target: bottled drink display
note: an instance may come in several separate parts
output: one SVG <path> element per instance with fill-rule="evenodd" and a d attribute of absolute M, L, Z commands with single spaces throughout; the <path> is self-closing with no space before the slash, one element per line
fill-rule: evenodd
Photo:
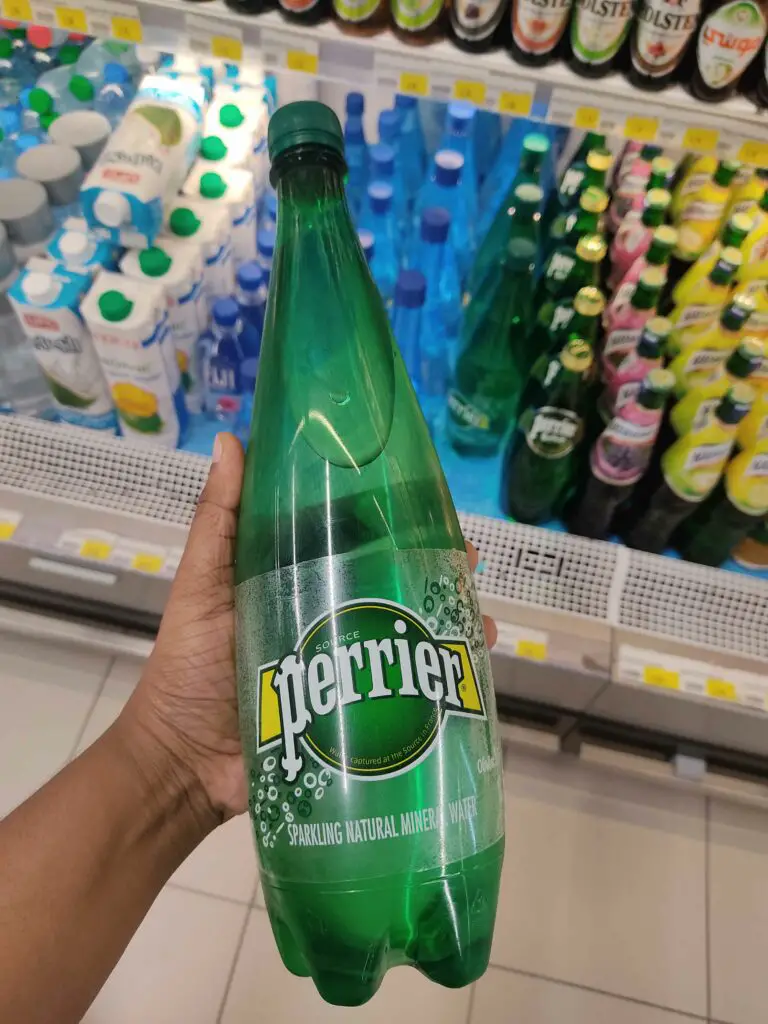
<path fill-rule="evenodd" d="M 702 0 L 681 0 L 675 3 L 668 0 L 642 0 L 638 13 L 631 40 L 631 59 L 629 75 L 630 81 L 638 87 L 654 91 L 662 89 L 674 78 L 677 69 L 683 59 L 697 25 Z"/>
<path fill-rule="evenodd" d="M 630 28 L 633 11 L 632 0 L 575 0 L 571 24 L 571 66 L 577 73 L 590 77 L 603 77 L 618 64 Z"/>
<path fill-rule="evenodd" d="M 759 53 L 766 36 L 768 21 L 768 8 L 763 0 L 713 0 L 705 5 L 697 35 L 695 49 L 691 48 L 693 71 L 689 85 L 694 96 L 705 101 L 721 101 L 732 95 L 744 73 Z"/>
<path fill-rule="evenodd" d="M 515 60 L 523 65 L 542 66 L 556 59 L 562 51 L 573 0 L 511 0 L 511 19 L 510 50 Z"/>
<path fill-rule="evenodd" d="M 482 975 L 489 957 L 504 844 L 500 757 L 488 656 L 464 543 L 445 480 L 401 358 L 393 342 L 384 306 L 365 265 L 345 197 L 342 131 L 332 111 L 306 100 L 278 109 L 268 128 L 273 180 L 278 192 L 278 233 L 237 535 L 238 676 L 241 731 L 250 781 L 249 805 L 261 862 L 263 890 L 277 945 L 288 969 L 311 977 L 324 999 L 343 1005 L 361 1005 L 374 994 L 389 966 L 410 962 L 432 980 L 455 988 Z M 434 594 L 447 594 L 439 610 Z"/>
<path fill-rule="evenodd" d="M 471 52 L 480 52 L 491 48 L 496 43 L 504 28 L 503 21 L 507 7 L 507 0 L 451 0 L 449 11 L 449 20 L 451 35 L 458 46 Z"/>

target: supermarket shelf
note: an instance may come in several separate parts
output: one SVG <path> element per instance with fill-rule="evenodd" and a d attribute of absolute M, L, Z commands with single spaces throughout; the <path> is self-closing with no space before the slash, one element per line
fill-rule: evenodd
<path fill-rule="evenodd" d="M 476 56 L 462 52 L 445 39 L 415 48 L 403 43 L 389 30 L 372 37 L 349 36 L 333 20 L 309 28 L 287 22 L 274 10 L 255 17 L 235 13 L 220 0 L 196 4 L 170 0 L 136 0 L 133 4 L 108 0 L 68 0 L 67 6 L 53 4 L 53 0 L 2 0 L 4 16 L 139 42 L 174 53 L 186 50 L 203 59 L 224 59 L 240 64 L 259 60 L 268 71 L 288 71 L 338 82 L 353 88 L 408 92 L 433 99 L 468 98 L 487 109 L 514 115 L 527 115 L 572 127 L 598 129 L 607 133 L 691 149 L 716 150 L 722 155 L 736 155 L 751 163 L 768 163 L 768 115 L 742 96 L 715 105 L 699 103 L 678 86 L 651 95 L 637 90 L 618 74 L 594 81 L 577 76 L 561 63 L 538 69 L 516 65 L 504 50 Z"/>
<path fill-rule="evenodd" d="M 463 530 L 483 554 L 477 577 L 483 610 L 499 623 L 499 642 L 493 656 L 495 686 L 500 696 L 542 703 L 575 713 L 585 713 L 768 757 L 768 582 L 627 550 L 623 547 L 479 515 L 460 514 Z M 142 448 L 89 431 L 14 417 L 0 417 L 0 591 L 53 594 L 74 608 L 101 609 L 113 623 L 145 622 L 161 614 L 209 464 L 202 456 Z M 0 629 L 16 629 L 15 622 L 0 611 Z"/>

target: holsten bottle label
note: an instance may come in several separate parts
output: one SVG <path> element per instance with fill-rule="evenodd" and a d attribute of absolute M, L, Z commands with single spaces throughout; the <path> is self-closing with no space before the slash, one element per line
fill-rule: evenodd
<path fill-rule="evenodd" d="M 652 77 L 660 77 L 673 71 L 681 59 L 683 51 L 696 25 L 700 9 L 700 0 L 644 0 L 639 10 L 636 33 L 632 44 L 632 61 L 635 68 L 641 74 Z"/>
<path fill-rule="evenodd" d="M 451 9 L 453 29 L 460 38 L 468 40 L 481 40 L 490 37 L 500 22 L 504 9 L 504 0 L 455 0 Z"/>
<path fill-rule="evenodd" d="M 336 14 L 343 20 L 354 23 L 358 22 L 362 22 L 372 17 L 378 8 L 381 0 L 334 0 L 333 4 Z"/>
<path fill-rule="evenodd" d="M 715 10 L 706 18 L 699 33 L 697 53 L 699 71 L 705 84 L 713 89 L 723 89 L 738 79 L 759 50 L 766 33 L 766 20 L 760 7 L 752 0 L 734 0 Z"/>
<path fill-rule="evenodd" d="M 241 730 L 250 765 L 249 806 L 266 874 L 293 880 L 321 877 L 328 882 L 385 875 L 398 865 L 417 871 L 443 866 L 492 846 L 503 834 L 500 749 L 495 740 L 495 703 L 480 614 L 464 552 L 416 550 L 392 553 L 397 566 L 383 587 L 398 599 L 350 596 L 361 582 L 360 559 L 317 559 L 252 578 L 237 587 Z M 291 642 L 281 641 L 275 622 L 295 621 L 295 593 L 301 593 L 301 622 Z M 331 609 L 323 606 L 334 592 L 343 599 Z M 330 846 L 338 848 L 332 859 L 320 853 Z"/>
<path fill-rule="evenodd" d="M 538 55 L 550 53 L 557 45 L 562 36 L 568 21 L 572 0 L 514 0 L 512 7 L 511 22 L 514 41 L 522 52 Z"/>
<path fill-rule="evenodd" d="M 618 52 L 628 30 L 633 11 L 633 0 L 576 0 L 571 30 L 571 40 L 575 56 L 585 63 L 598 65 L 608 61 Z"/>
<path fill-rule="evenodd" d="M 526 441 L 531 450 L 542 457 L 550 459 L 558 459 L 570 454 L 580 439 L 582 431 L 582 420 L 574 411 L 554 407 L 544 406 L 535 411 L 531 410 L 524 414 L 521 425 L 525 431 Z"/>
<path fill-rule="evenodd" d="M 442 0 L 392 0 L 392 15 L 398 27 L 407 31 L 420 31 L 426 28 L 436 20 L 442 9 Z"/>

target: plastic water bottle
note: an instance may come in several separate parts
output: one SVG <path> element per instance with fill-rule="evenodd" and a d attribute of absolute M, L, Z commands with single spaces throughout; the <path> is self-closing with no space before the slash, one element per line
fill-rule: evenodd
<path fill-rule="evenodd" d="M 242 322 L 237 302 L 232 298 L 220 298 L 213 303 L 211 329 L 201 337 L 201 358 L 204 392 L 204 405 L 206 412 L 228 428 L 234 430 L 239 416 L 243 394 L 242 371 L 244 355 L 241 343 Z"/>
<path fill-rule="evenodd" d="M 438 206 L 447 209 L 451 216 L 450 237 L 458 265 L 461 281 L 465 279 L 472 265 L 473 253 L 472 235 L 464 195 L 458 187 L 464 166 L 464 157 L 454 150 L 437 150 L 430 175 L 422 187 L 417 200 L 416 209 L 417 223 L 414 231 L 420 231 L 420 217 L 424 209 L 433 206 Z"/>
<path fill-rule="evenodd" d="M 95 40 L 83 50 L 76 64 L 76 73 L 87 78 L 96 85 L 102 83 L 104 79 L 104 68 L 109 63 L 119 63 L 126 67 L 132 80 L 136 81 L 141 74 L 141 63 L 136 55 L 134 47 L 114 41 Z"/>
<path fill-rule="evenodd" d="M 14 58 L 12 40 L 8 38 L 0 39 L 0 104 L 4 107 L 15 104 L 25 83 L 20 66 Z"/>
<path fill-rule="evenodd" d="M 376 243 L 371 262 L 371 272 L 386 303 L 391 301 L 399 270 L 399 255 L 398 234 L 392 207 L 393 197 L 392 184 L 385 182 L 372 182 L 367 189 L 367 202 L 365 223 L 361 226 L 373 234 Z"/>
<path fill-rule="evenodd" d="M 347 117 L 356 116 L 362 118 L 364 114 L 365 104 L 365 98 L 363 93 L 356 91 L 351 91 L 346 95 L 345 108 Z"/>
<path fill-rule="evenodd" d="M 475 225 L 478 211 L 478 179 L 475 160 L 475 145 L 474 138 L 476 107 L 467 101 L 453 101 L 448 104 L 445 129 L 440 148 L 459 152 L 464 158 L 464 165 L 461 177 L 460 187 L 464 193 L 467 212 L 470 224 Z"/>
<path fill-rule="evenodd" d="M 414 248 L 413 257 L 413 267 L 424 274 L 427 284 L 427 312 L 433 329 L 443 337 L 439 344 L 445 349 L 447 365 L 452 363 L 458 339 L 462 315 L 462 293 L 455 253 L 448 240 L 451 222 L 450 212 L 443 207 L 429 207 L 422 212 L 419 239 Z"/>
<path fill-rule="evenodd" d="M 475 128 L 473 135 L 474 141 L 475 162 L 477 171 L 478 183 L 481 186 L 494 163 L 501 141 L 501 116 L 491 111 L 477 109 Z"/>
<path fill-rule="evenodd" d="M 349 204 L 354 220 L 358 218 L 367 187 L 369 158 L 368 149 L 365 138 L 363 122 L 361 118 L 356 116 L 349 116 L 346 122 L 344 138 L 345 142 L 345 155 L 348 171 L 346 189 Z"/>
<path fill-rule="evenodd" d="M 424 179 L 427 165 L 426 149 L 419 114 L 418 102 L 415 97 L 401 94 L 395 96 L 395 108 L 401 118 L 400 143 L 400 159 L 407 196 L 412 203 Z"/>
<path fill-rule="evenodd" d="M 258 230 L 257 235 L 257 259 L 263 270 L 266 283 L 268 285 L 270 276 L 274 252 L 276 233 L 275 227 L 265 227 Z"/>
<path fill-rule="evenodd" d="M 426 279 L 420 271 L 410 269 L 400 270 L 395 287 L 391 318 L 393 333 L 398 345 L 411 381 L 415 384 L 418 378 L 419 360 L 419 345 L 426 294 Z"/>
<path fill-rule="evenodd" d="M 403 232 L 407 231 L 410 212 L 413 207 L 413 198 L 407 190 L 401 157 L 401 136 L 402 120 L 399 110 L 385 110 L 380 113 L 378 122 L 379 132 L 379 141 L 391 147 L 394 155 L 394 166 L 392 182 L 394 192 L 393 199 L 393 206 L 398 227 Z"/>
<path fill-rule="evenodd" d="M 375 238 L 372 232 L 366 229 L 361 229 L 358 233 L 358 238 L 368 266 L 370 267 L 375 251 Z"/>
<path fill-rule="evenodd" d="M 29 108 L 42 117 L 53 114 L 61 114 L 77 110 L 91 109 L 94 96 L 94 87 L 91 81 L 79 74 L 73 75 L 70 67 L 62 66 L 47 72 L 39 78 L 36 86 L 29 95 Z"/>
<path fill-rule="evenodd" d="M 270 186 L 265 192 L 262 200 L 258 228 L 270 228 L 276 231 L 277 219 L 277 196 Z"/>
<path fill-rule="evenodd" d="M 258 356 L 260 348 L 268 290 L 267 285 L 267 279 L 261 266 L 254 261 L 249 261 L 242 264 L 239 268 L 236 275 L 236 297 L 242 319 L 250 325 L 258 340 L 254 351 L 246 351 L 246 356 Z"/>
<path fill-rule="evenodd" d="M 235 432 L 245 447 L 249 438 L 254 404 L 254 394 L 258 369 L 258 359 L 253 358 L 244 360 L 241 370 L 242 380 L 242 394 L 240 408 L 235 427 Z"/>
<path fill-rule="evenodd" d="M 104 82 L 96 94 L 93 105 L 94 110 L 106 117 L 114 127 L 119 123 L 132 100 L 135 92 L 128 70 L 122 64 L 110 62 L 104 66 Z"/>
<path fill-rule="evenodd" d="M 17 149 L 12 139 L 7 136 L 2 128 L 0 128 L 0 169 L 10 172 L 8 176 L 14 176 L 16 172 Z"/>
<path fill-rule="evenodd" d="M 38 77 L 59 65 L 56 56 L 58 47 L 66 38 L 66 32 L 61 39 L 61 34 L 54 40 L 54 30 L 41 26 L 34 25 L 27 28 L 27 54 L 34 76 Z"/>
<path fill-rule="evenodd" d="M 398 183 L 396 179 L 395 160 L 395 151 L 388 143 L 378 143 L 369 148 L 369 181 L 385 182 L 391 185 L 393 190 L 393 208 L 400 239 L 400 250 L 404 248 L 403 244 L 408 235 L 410 227 L 405 194 L 403 188 L 398 191 Z M 368 217 L 361 214 L 361 223 Z"/>

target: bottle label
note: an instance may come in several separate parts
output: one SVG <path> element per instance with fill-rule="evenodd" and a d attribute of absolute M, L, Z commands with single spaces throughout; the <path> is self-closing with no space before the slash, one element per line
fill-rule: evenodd
<path fill-rule="evenodd" d="M 661 419 L 660 413 L 643 422 L 634 422 L 631 417 L 637 414 L 637 405 L 627 405 L 622 416 L 615 417 L 601 434 L 592 450 L 590 462 L 593 475 L 605 483 L 612 484 L 631 485 L 642 477 L 648 466 Z"/>
<path fill-rule="evenodd" d="M 719 305 L 712 305 L 701 303 L 696 303 L 685 306 L 677 320 L 677 326 L 678 330 L 693 326 L 702 327 L 706 324 L 712 321 L 720 309 Z"/>
<path fill-rule="evenodd" d="M 691 424 L 690 432 L 697 432 L 707 426 L 711 416 L 714 412 L 718 405 L 720 400 L 719 398 L 712 398 L 710 399 L 703 399 L 700 403 L 697 408 Z"/>
<path fill-rule="evenodd" d="M 567 279 L 574 267 L 576 259 L 564 252 L 555 251 L 551 256 L 548 262 L 546 270 L 546 275 L 547 279 L 561 282 Z"/>
<path fill-rule="evenodd" d="M 697 472 L 702 470 L 720 466 L 728 457 L 732 444 L 731 440 L 722 442 L 705 444 L 693 448 L 688 454 L 683 466 L 684 470 Z"/>
<path fill-rule="evenodd" d="M 439 16 L 443 7 L 442 0 L 392 0 L 392 14 L 397 26 L 406 31 L 411 31 L 415 32 L 423 30 L 430 26 Z"/>
<path fill-rule="evenodd" d="M 684 49 L 696 25 L 700 9 L 700 0 L 644 0 L 639 10 L 636 33 L 633 39 L 631 56 L 634 67 L 640 74 L 654 78 L 669 74 L 674 70 L 682 57 Z"/>
<path fill-rule="evenodd" d="M 683 371 L 684 377 L 696 373 L 710 373 L 721 365 L 729 353 L 722 349 L 714 349 L 702 348 L 692 353 L 686 362 Z"/>
<path fill-rule="evenodd" d="M 715 10 L 704 20 L 699 34 L 697 53 L 699 70 L 704 84 L 713 89 L 724 89 L 738 79 L 758 52 L 765 36 L 766 21 L 760 7 L 752 0 L 734 0 Z"/>
<path fill-rule="evenodd" d="M 678 452 L 675 445 L 668 449 L 662 460 L 664 479 L 671 490 L 683 499 L 698 501 L 703 500 L 711 491 L 719 479 L 724 465 L 732 449 L 732 438 L 721 442 L 695 444 L 683 451 Z"/>
<path fill-rule="evenodd" d="M 582 420 L 577 414 L 570 410 L 544 406 L 535 411 L 532 416 L 528 416 L 531 426 L 524 426 L 526 439 L 529 448 L 539 456 L 549 459 L 560 459 L 570 454 L 580 439 L 582 431 Z"/>
<path fill-rule="evenodd" d="M 571 41 L 575 55 L 586 64 L 599 65 L 611 60 L 619 50 L 628 31 L 633 11 L 633 0 L 576 0 L 571 27 Z"/>
<path fill-rule="evenodd" d="M 768 453 L 764 449 L 749 456 L 741 455 L 730 464 L 725 475 L 726 493 L 731 503 L 739 510 L 749 515 L 763 516 L 768 510 Z"/>
<path fill-rule="evenodd" d="M 491 36 L 501 20 L 505 5 L 503 0 L 454 0 L 451 9 L 451 20 L 453 28 L 457 36 L 462 39 L 475 41 L 485 39 Z"/>
<path fill-rule="evenodd" d="M 320 0 L 279 0 L 280 6 L 289 11 L 295 13 L 303 13 L 314 7 Z"/>
<path fill-rule="evenodd" d="M 629 329 L 616 329 L 607 334 L 603 350 L 603 358 L 614 365 L 618 365 L 626 354 L 635 348 L 640 337 L 642 329 L 638 327 Z"/>
<path fill-rule="evenodd" d="M 619 411 L 624 406 L 632 399 L 638 395 L 641 387 L 641 381 L 628 381 L 620 386 L 617 391 L 614 405 L 615 411 Z"/>
<path fill-rule="evenodd" d="M 704 201 L 699 199 L 694 199 L 686 206 L 682 216 L 682 225 L 687 226 L 687 222 L 696 221 L 695 228 L 701 229 L 706 223 L 714 222 L 719 223 L 723 214 L 723 207 L 721 203 Z"/>
<path fill-rule="evenodd" d="M 450 411 L 461 425 L 483 431 L 491 431 L 491 420 L 488 414 L 479 409 L 455 389 L 451 389 L 448 394 L 447 403 Z"/>
<path fill-rule="evenodd" d="M 236 587 L 239 701 L 243 745 L 249 770 L 249 807 L 266 880 L 339 882 L 383 876 L 407 863 L 410 871 L 426 871 L 483 851 L 503 837 L 501 755 L 495 728 L 495 704 L 481 618 L 465 555 L 457 551 L 393 551 L 394 564 L 376 585 L 387 597 L 352 597 L 366 577 L 365 558 L 320 558 L 255 577 Z"/>
<path fill-rule="evenodd" d="M 375 14 L 380 4 L 380 0 L 333 0 L 334 11 L 342 20 L 354 23 L 362 22 L 367 20 Z"/>
<path fill-rule="evenodd" d="M 561 201 L 574 198 L 580 190 L 585 174 L 584 170 L 579 167 L 568 167 L 564 173 L 559 186 L 559 193 L 561 197 Z M 562 202 L 562 205 L 568 205 L 567 202 Z"/>
<path fill-rule="evenodd" d="M 538 55 L 552 52 L 562 37 L 568 21 L 572 0 L 513 0 L 511 22 L 514 41 L 522 52 Z"/>

